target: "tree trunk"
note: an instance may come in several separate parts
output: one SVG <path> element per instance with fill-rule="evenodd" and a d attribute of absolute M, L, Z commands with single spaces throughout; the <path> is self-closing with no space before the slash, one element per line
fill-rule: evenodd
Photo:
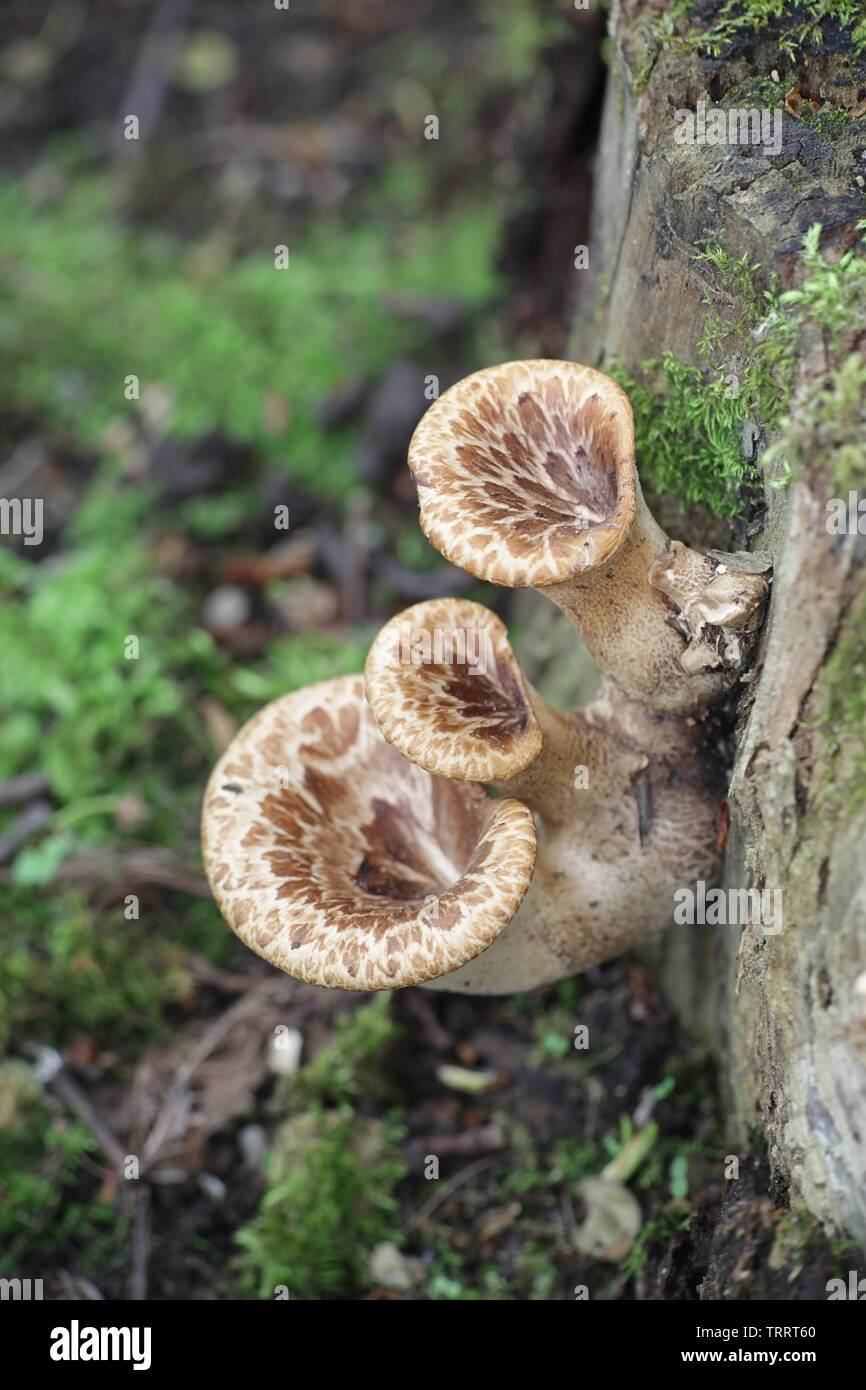
<path fill-rule="evenodd" d="M 660 949 L 675 1003 L 688 1023 L 713 1030 L 718 1044 L 732 1130 L 743 1152 L 754 1146 L 756 1123 L 766 1136 L 775 1189 L 804 1205 L 826 1227 L 866 1244 L 866 815 L 856 729 L 834 749 L 816 722 L 825 704 L 828 660 L 856 648 L 858 602 L 866 587 L 863 537 L 828 534 L 826 508 L 832 489 L 817 443 L 804 469 L 787 487 L 773 487 L 765 471 L 766 516 L 750 544 L 773 559 L 772 601 L 750 685 L 745 687 L 729 803 L 732 817 L 724 886 L 782 890 L 782 930 L 770 933 L 758 925 L 672 928 Z M 614 3 L 611 18 L 611 67 L 596 174 L 594 227 L 568 356 L 603 368 L 617 357 L 631 373 L 666 350 L 695 366 L 707 302 L 720 303 L 719 281 L 709 263 L 693 259 L 708 235 L 735 260 L 744 254 L 790 287 L 800 281 L 802 234 L 811 223 L 822 223 L 821 249 L 830 260 L 856 244 L 866 205 L 857 175 L 866 134 L 866 118 L 841 119 L 830 136 L 783 112 L 784 143 L 780 154 L 764 154 L 762 147 L 675 143 L 677 109 L 724 105 L 739 83 L 780 63 L 777 42 L 744 41 L 733 58 L 713 62 L 676 44 L 659 52 L 641 91 L 637 75 L 647 62 L 647 7 Z M 849 67 L 850 54 L 821 51 L 798 68 L 799 90 L 825 93 Z M 795 403 L 814 374 L 816 361 L 810 344 L 803 343 Z M 694 516 L 683 519 L 679 534 L 697 547 L 708 540 Z M 745 444 L 763 443 L 763 421 L 756 419 Z"/>

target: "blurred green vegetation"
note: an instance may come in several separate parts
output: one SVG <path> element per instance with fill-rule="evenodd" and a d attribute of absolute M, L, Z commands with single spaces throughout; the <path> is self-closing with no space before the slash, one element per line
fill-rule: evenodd
<path fill-rule="evenodd" d="M 151 230 L 124 227 L 112 213 L 108 183 L 80 176 L 49 206 L 23 183 L 0 186 L 4 288 L 0 297 L 0 405 L 7 416 L 62 430 L 80 449 L 97 449 L 104 461 L 62 536 L 60 553 L 42 565 L 0 548 L 0 644 L 7 658 L 0 668 L 0 777 L 39 766 L 64 809 L 62 839 L 49 827 L 50 848 L 41 856 L 45 878 L 64 849 L 117 837 L 112 800 L 133 794 L 145 807 L 147 839 L 171 844 L 194 808 L 213 750 L 195 703 L 207 693 L 239 717 L 289 689 L 362 666 L 367 634 L 286 634 L 255 664 L 232 663 L 198 622 L 195 601 L 161 568 L 153 550 L 161 532 L 180 521 L 202 539 L 231 533 L 259 519 L 262 503 L 249 486 L 182 504 L 170 517 L 158 510 L 152 484 L 127 475 L 117 425 L 141 420 L 141 407 L 156 388 L 166 411 L 159 428 L 170 438 L 190 439 L 214 432 L 250 448 L 254 467 L 275 462 L 292 480 L 340 502 L 353 484 L 351 457 L 357 431 L 324 432 L 316 411 L 329 392 L 349 378 L 375 376 L 399 353 L 424 348 L 424 331 L 414 320 L 387 312 L 384 296 L 401 291 L 433 294 L 452 284 L 470 308 L 487 302 L 496 287 L 491 267 L 498 223 L 491 205 L 463 205 L 442 221 L 422 219 L 404 236 L 389 219 L 351 225 L 325 219 L 292 250 L 289 270 L 275 271 L 272 252 L 228 264 L 210 244 L 184 245 Z M 385 204 L 408 197 L 412 170 L 392 167 L 382 193 Z M 274 434 L 264 405 L 272 394 L 287 399 L 287 423 Z M 133 371 L 141 381 L 142 403 L 124 400 L 124 377 Z M 40 864 L 28 852 L 18 877 L 40 878 Z M 138 638 L 138 659 L 125 658 L 127 637 Z"/>
<path fill-rule="evenodd" d="M 200 708 L 206 696 L 239 721 L 286 691 L 362 667 L 370 636 L 364 629 L 283 633 L 256 659 L 233 659 L 199 623 L 203 592 L 185 587 L 161 562 L 160 541 L 178 527 L 200 544 L 243 545 L 263 528 L 259 477 L 273 471 L 339 510 L 356 482 L 353 465 L 359 426 L 326 431 L 317 412 L 332 391 L 348 382 L 373 381 L 401 354 L 438 359 L 422 314 L 394 312 L 389 301 L 450 295 L 463 303 L 478 364 L 504 356 L 495 321 L 496 276 L 493 268 L 501 211 L 482 186 L 435 210 L 430 169 L 418 160 L 394 161 L 350 218 L 322 211 L 291 244 L 289 270 L 276 270 L 273 247 L 237 254 L 219 231 L 191 243 L 127 218 L 122 177 L 93 175 L 89 153 L 65 138 L 52 145 L 24 179 L 0 183 L 0 408 L 13 438 L 41 432 L 97 467 L 76 489 L 75 506 L 47 556 L 0 546 L 0 780 L 38 768 L 47 778 L 55 808 L 46 826 L 16 853 L 4 894 L 0 964 L 0 1052 L 26 1053 L 34 1042 L 62 1046 L 81 1034 L 112 1056 L 140 1049 L 165 1036 L 195 993 L 187 962 L 191 950 L 219 963 L 231 954 L 233 939 L 212 902 L 162 893 L 160 911 L 127 921 L 121 900 L 105 907 L 89 888 L 59 881 L 65 859 L 102 850 L 116 859 L 127 844 L 144 842 L 195 859 L 200 793 L 218 751 Z M 355 1049 L 344 1063 L 327 1050 L 299 1080 L 308 1131 L 288 1172 L 275 1156 L 259 1218 L 246 1227 L 238 1276 L 246 1293 L 281 1282 L 313 1297 L 365 1286 L 368 1249 L 392 1225 L 393 1189 L 406 1168 L 396 1148 L 400 1123 L 386 1118 L 359 1151 L 349 1081 L 388 1035 L 382 999 L 334 1044 Z M 0 1123 L 0 1238 L 4 1270 L 52 1268 L 60 1250 L 76 1250 L 76 1271 L 111 1282 L 128 1239 L 128 1221 L 98 1196 L 82 1165 L 93 1148 L 91 1136 L 35 1101 Z M 153 439 L 192 442 L 206 435 L 242 446 L 250 463 L 237 483 L 168 508 L 140 461 Z M 429 548 L 418 533 L 397 547 L 402 563 L 423 569 Z M 141 400 L 125 399 L 125 377 L 138 376 Z M 0 811 L 0 835 L 14 822 L 15 808 Z M 386 1032 L 364 1027 L 376 1015 Z"/>
<path fill-rule="evenodd" d="M 77 179 L 48 207 L 26 184 L 8 182 L 0 188 L 4 288 L 0 304 L 0 407 L 11 413 L 38 412 L 41 419 L 70 431 L 82 444 L 105 446 L 105 430 L 122 415 L 137 413 L 124 398 L 125 377 L 136 374 L 143 398 L 158 386 L 169 438 L 192 439 L 215 431 L 249 446 L 258 460 L 284 462 L 288 450 L 293 479 L 339 501 L 351 483 L 351 431 L 325 435 L 315 413 L 330 391 L 355 373 L 372 378 L 400 353 L 425 347 L 424 329 L 387 311 L 383 298 L 400 293 L 440 295 L 444 286 L 459 286 L 459 296 L 470 309 L 488 301 L 496 287 L 491 255 L 498 231 L 496 209 L 487 201 L 459 207 L 443 222 L 423 216 L 410 225 L 383 217 L 391 203 L 409 210 L 419 198 L 412 162 L 390 169 L 376 217 L 351 223 L 326 214 L 290 248 L 288 269 L 275 269 L 275 247 L 230 263 L 218 236 L 186 246 L 161 233 L 122 226 L 112 214 L 110 185 L 96 177 Z M 285 400 L 290 419 L 282 429 L 267 419 L 267 398 Z"/>

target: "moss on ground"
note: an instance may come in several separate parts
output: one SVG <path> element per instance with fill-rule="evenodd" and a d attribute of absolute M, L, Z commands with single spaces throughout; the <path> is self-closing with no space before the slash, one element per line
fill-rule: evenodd
<path fill-rule="evenodd" d="M 286 1100 L 291 1115 L 278 1131 L 268 1157 L 265 1191 L 256 1218 L 236 1235 L 244 1253 L 238 1261 L 243 1292 L 256 1297 L 318 1299 L 338 1294 L 354 1296 L 372 1286 L 369 1255 L 379 1241 L 402 1242 L 395 1189 L 408 1170 L 397 1145 L 405 1133 L 396 1114 L 373 1120 L 356 1113 L 356 1103 L 361 1091 L 370 1095 L 371 1071 L 381 1085 L 384 1051 L 398 1035 L 390 1016 L 391 996 L 379 995 L 340 1020 L 333 1040 L 292 1080 Z"/>
<path fill-rule="evenodd" d="M 100 1277 L 123 1266 L 129 1221 L 107 1201 L 94 1200 L 81 1186 L 81 1165 L 98 1152 L 96 1142 L 86 1128 L 49 1108 L 38 1095 L 23 1093 L 19 1062 L 0 1062 L 0 1245 L 3 1270 L 20 1274 L 22 1270 L 33 1270 L 31 1277 L 40 1277 L 56 1268 L 58 1250 L 69 1244 L 81 1248 L 80 1274 Z"/>

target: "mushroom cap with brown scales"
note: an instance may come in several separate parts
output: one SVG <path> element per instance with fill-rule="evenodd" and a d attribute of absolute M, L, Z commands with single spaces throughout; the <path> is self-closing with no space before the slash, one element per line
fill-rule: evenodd
<path fill-rule="evenodd" d="M 542 733 L 532 708 L 528 688 L 507 637 L 505 624 L 485 606 L 464 599 L 446 598 L 417 603 L 388 622 L 375 639 L 365 665 L 367 699 L 384 737 L 407 757 L 430 773 L 474 782 L 508 780 L 531 764 L 542 750 Z"/>
<path fill-rule="evenodd" d="M 352 990 L 383 990 L 418 984 L 458 968 L 489 947 L 513 916 L 532 880 L 537 838 L 531 811 L 518 800 L 490 798 L 480 786 L 434 777 L 407 760 L 383 738 L 367 705 L 361 675 L 329 680 L 271 702 L 241 729 L 214 769 L 205 794 L 201 821 L 205 870 L 223 917 L 246 945 L 277 967 L 309 983 Z"/>
<path fill-rule="evenodd" d="M 539 359 L 507 363 L 478 371 L 451 387 L 428 409 L 416 429 L 409 447 L 409 467 L 418 488 L 421 527 L 435 548 L 451 562 L 482 580 L 509 587 L 543 587 L 565 582 L 577 574 L 600 565 L 618 550 L 635 519 L 636 497 L 633 414 L 627 396 L 612 380 L 594 369 L 566 361 Z"/>

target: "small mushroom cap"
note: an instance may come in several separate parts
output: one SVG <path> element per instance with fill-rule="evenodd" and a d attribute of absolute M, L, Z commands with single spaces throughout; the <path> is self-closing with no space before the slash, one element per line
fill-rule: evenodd
<path fill-rule="evenodd" d="M 391 989 L 416 984 L 452 971 L 487 948 L 515 914 L 533 875 L 536 841 L 532 812 L 518 800 L 489 798 L 482 788 L 430 776 L 404 758 L 381 736 L 367 704 L 361 675 L 324 682 L 273 701 L 241 729 L 214 769 L 204 796 L 202 838 L 205 871 L 224 918 L 245 944 L 279 968 L 309 983 L 353 990 Z"/>
<path fill-rule="evenodd" d="M 470 781 L 500 781 L 515 776 L 535 760 L 542 748 L 542 734 L 531 705 L 527 686 L 501 620 L 485 606 L 463 599 L 440 599 L 419 603 L 395 616 L 379 633 L 370 650 L 365 667 L 367 698 L 381 731 L 403 755 L 433 774 Z"/>
<path fill-rule="evenodd" d="M 566 581 L 577 573 L 604 563 L 619 547 L 630 529 L 636 510 L 633 415 L 626 393 L 604 374 L 575 363 L 544 359 L 509 363 L 479 371 L 451 387 L 426 411 L 409 445 L 409 466 L 418 488 L 421 527 L 435 548 L 454 564 L 483 580 L 510 587 L 542 587 Z"/>

